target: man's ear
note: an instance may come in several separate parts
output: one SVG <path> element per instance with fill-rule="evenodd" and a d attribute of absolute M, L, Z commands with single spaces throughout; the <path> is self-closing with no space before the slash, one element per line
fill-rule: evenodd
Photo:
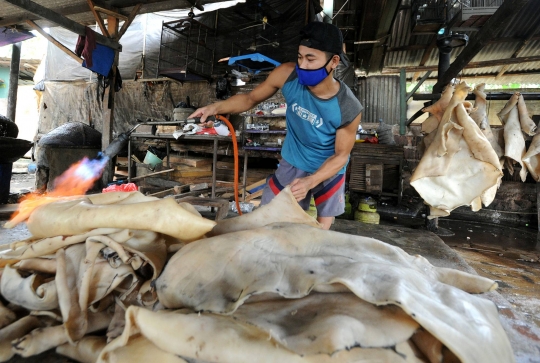
<path fill-rule="evenodd" d="M 333 55 L 332 60 L 332 65 L 334 66 L 333 69 L 337 68 L 337 67 L 339 64 L 340 60 L 340 56 L 338 55 Z"/>

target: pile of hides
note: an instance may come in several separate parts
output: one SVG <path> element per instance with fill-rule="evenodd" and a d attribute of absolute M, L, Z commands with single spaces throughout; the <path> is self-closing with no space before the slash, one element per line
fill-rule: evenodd
<path fill-rule="evenodd" d="M 536 126 L 529 116 L 522 94 L 516 92 L 498 114 L 504 126 L 504 140 L 502 145 L 494 135 L 488 122 L 486 95 L 484 91 L 485 84 L 478 84 L 472 92 L 476 95 L 474 106 L 465 100 L 471 88 L 463 81 L 456 86 L 448 85 L 439 100 L 434 104 L 423 109 L 424 113 L 429 111 L 430 115 L 422 125 L 422 132 L 426 135 L 424 139 L 426 150 L 411 178 L 411 184 L 430 207 L 430 218 L 449 216 L 451 211 L 460 206 L 469 206 L 476 212 L 493 201 L 503 175 L 502 168 L 507 168 L 510 175 L 514 175 L 514 166 L 517 162 L 521 165 L 520 178 L 525 181 L 528 169 L 536 180 L 540 181 L 540 140 L 536 136 L 526 153 L 524 133 L 530 136 L 535 135 Z"/>
<path fill-rule="evenodd" d="M 202 217 L 192 206 L 176 204 L 175 200 L 146 197 L 137 192 L 104 194 L 59 201 L 38 207 L 25 222 L 35 238 L 14 243 L 0 254 L 1 269 L 0 291 L 5 303 L 0 312 L 0 361 L 7 361 L 15 354 L 28 357 L 56 347 L 56 352 L 81 362 L 261 362 L 437 362 L 506 363 L 514 361 L 512 349 L 499 321 L 496 305 L 478 295 L 496 288 L 495 281 L 456 270 L 432 266 L 424 257 L 410 255 L 401 249 L 374 239 L 324 230 L 299 207 L 289 188 L 285 188 L 271 203 L 248 214 L 215 223 Z"/>

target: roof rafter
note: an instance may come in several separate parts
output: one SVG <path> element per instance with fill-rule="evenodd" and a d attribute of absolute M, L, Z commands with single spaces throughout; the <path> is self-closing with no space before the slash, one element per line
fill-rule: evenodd
<path fill-rule="evenodd" d="M 508 58 L 493 60 L 474 62 L 468 64 L 462 69 L 469 69 L 489 67 L 514 64 L 536 62 L 540 62 L 540 56 L 529 56 L 531 57 L 512 58 Z M 421 72 L 437 70 L 439 65 L 430 65 L 428 66 L 397 67 L 389 67 L 383 69 L 382 74 L 399 74 L 401 68 L 405 68 L 407 72 Z"/>
<path fill-rule="evenodd" d="M 531 0 L 505 0 L 501 5 L 469 42 L 465 48 L 458 56 L 443 75 L 439 75 L 439 80 L 434 86 L 434 93 L 440 92 L 444 86 L 448 84 L 453 78 L 457 77 L 459 73 L 480 51 L 490 40 L 494 38 L 497 33 L 513 22 L 516 16 Z"/>
<path fill-rule="evenodd" d="M 3 0 L 13 5 L 17 6 L 42 18 L 46 19 L 75 33 L 84 36 L 87 34 L 84 26 L 68 18 L 49 9 L 29 0 Z M 98 33 L 96 33 L 96 42 L 116 50 L 121 50 L 122 46 L 117 42 Z"/>

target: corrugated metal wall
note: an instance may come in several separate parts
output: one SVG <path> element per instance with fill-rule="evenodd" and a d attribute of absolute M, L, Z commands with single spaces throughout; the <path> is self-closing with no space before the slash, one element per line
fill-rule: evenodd
<path fill-rule="evenodd" d="M 365 78 L 360 78 L 358 85 L 358 98 L 364 107 L 362 122 L 370 123 L 377 122 L 381 119 L 387 124 L 392 125 L 399 124 L 400 100 L 399 96 L 400 82 L 399 76 L 373 76 Z"/>

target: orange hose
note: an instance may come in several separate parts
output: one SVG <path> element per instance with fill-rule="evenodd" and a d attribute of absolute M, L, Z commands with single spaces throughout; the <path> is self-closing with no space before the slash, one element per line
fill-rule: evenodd
<path fill-rule="evenodd" d="M 232 138 L 233 147 L 234 161 L 234 193 L 235 201 L 237 209 L 239 215 L 243 215 L 242 214 L 239 203 L 239 177 L 238 154 L 238 148 L 236 136 L 235 131 L 232 125 L 226 117 L 219 115 L 215 115 L 216 120 L 224 122 L 228 127 L 230 131 Z"/>

